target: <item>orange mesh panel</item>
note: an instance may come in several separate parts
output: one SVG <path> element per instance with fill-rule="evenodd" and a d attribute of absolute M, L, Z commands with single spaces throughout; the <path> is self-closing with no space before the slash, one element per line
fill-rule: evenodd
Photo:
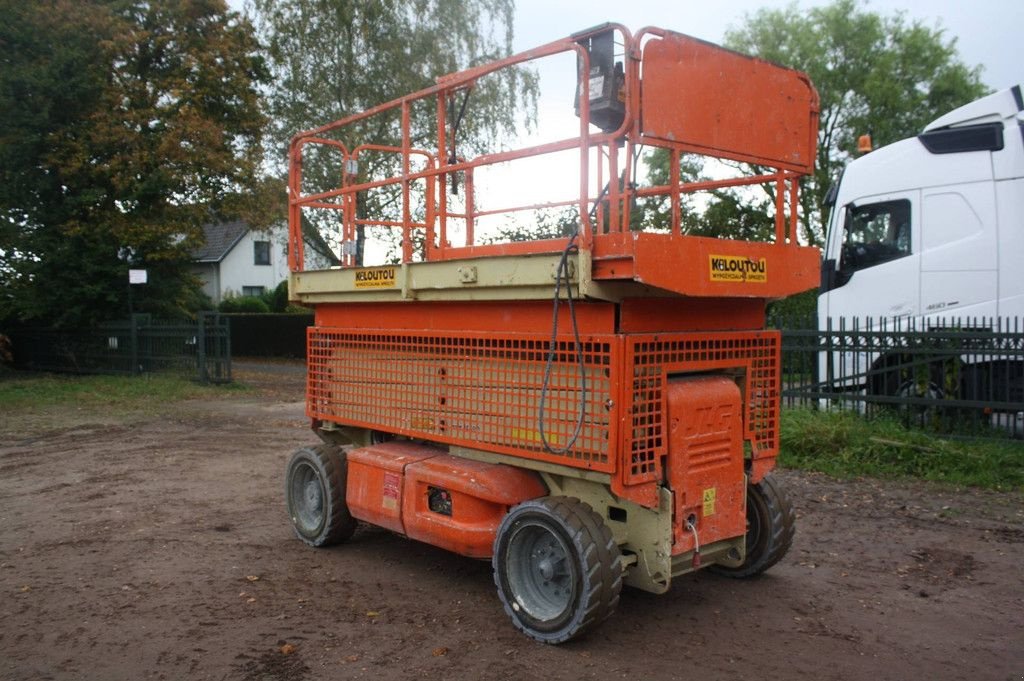
<path fill-rule="evenodd" d="M 755 332 L 640 335 L 627 336 L 624 357 L 625 366 L 633 368 L 624 391 L 624 413 L 631 414 L 631 426 L 623 433 L 625 453 L 628 457 L 624 478 L 627 485 L 661 480 L 661 460 L 667 453 L 667 437 L 663 411 L 665 407 L 664 393 L 669 375 L 720 370 L 738 370 L 744 377 L 741 385 L 744 396 L 744 437 L 753 444 L 755 458 L 774 457 L 778 447 L 779 333 L 771 331 Z"/>
<path fill-rule="evenodd" d="M 617 441 L 615 405 L 611 397 L 617 356 L 614 336 L 583 336 L 584 382 L 572 339 L 562 339 L 557 345 L 546 396 L 544 430 L 549 444 L 556 450 L 567 446 L 577 425 L 580 400 L 585 400 L 585 419 L 578 438 L 568 454 L 551 454 L 542 445 L 538 415 L 550 339 L 540 334 L 513 334 L 359 331 L 312 327 L 308 333 L 308 372 L 307 413 L 313 418 L 430 440 L 608 472 L 616 469 L 611 443 Z"/>

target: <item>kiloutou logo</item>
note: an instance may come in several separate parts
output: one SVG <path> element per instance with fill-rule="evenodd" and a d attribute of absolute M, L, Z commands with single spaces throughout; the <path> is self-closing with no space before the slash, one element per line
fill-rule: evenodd
<path fill-rule="evenodd" d="M 710 255 L 709 259 L 710 265 L 710 280 L 715 281 L 737 281 L 757 283 L 765 283 L 767 279 L 767 264 L 765 258 L 755 259 L 739 256 Z"/>

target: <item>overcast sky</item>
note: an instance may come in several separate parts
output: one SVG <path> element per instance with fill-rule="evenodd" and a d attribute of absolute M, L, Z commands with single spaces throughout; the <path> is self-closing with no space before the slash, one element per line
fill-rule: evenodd
<path fill-rule="evenodd" d="M 515 49 L 519 51 L 543 44 L 591 26 L 609 21 L 620 23 L 633 31 L 649 24 L 688 34 L 712 42 L 720 42 L 726 29 L 740 25 L 745 15 L 763 7 L 784 7 L 791 3 L 787 0 L 516 0 Z M 910 19 L 919 19 L 929 26 L 943 28 L 949 37 L 955 37 L 962 60 L 969 65 L 983 65 L 982 80 L 993 89 L 1001 89 L 1024 81 L 1024 2 L 1016 0 L 870 0 L 865 4 L 869 10 L 887 15 L 903 10 Z M 821 0 L 800 0 L 797 5 L 804 8 L 828 3 Z M 245 0 L 227 0 L 232 8 L 241 10 Z"/>
<path fill-rule="evenodd" d="M 727 28 L 741 26 L 745 15 L 764 7 L 782 8 L 791 3 L 786 0 L 603 0 L 516 0 L 515 47 L 517 51 L 536 46 L 606 21 L 621 23 L 633 31 L 647 25 L 654 25 L 684 33 L 713 42 L 720 42 Z M 873 0 L 866 3 L 866 8 L 884 15 L 904 11 L 909 19 L 917 19 L 932 27 L 941 27 L 949 37 L 955 37 L 962 60 L 970 66 L 982 64 L 982 80 L 993 89 L 1000 89 L 1024 81 L 1024 2 L 1016 0 Z M 803 8 L 829 3 L 818 0 L 802 0 L 796 4 Z"/>

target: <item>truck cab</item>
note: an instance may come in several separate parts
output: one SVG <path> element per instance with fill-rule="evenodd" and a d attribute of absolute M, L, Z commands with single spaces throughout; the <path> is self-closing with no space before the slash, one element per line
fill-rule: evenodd
<path fill-rule="evenodd" d="M 832 394 L 865 395 L 863 403 L 910 398 L 923 409 L 928 402 L 944 398 L 944 406 L 984 407 L 986 413 L 1017 410 L 1024 394 L 1024 365 L 1017 350 L 1007 353 L 999 349 L 1011 346 L 1024 313 L 1024 274 L 1019 261 L 1024 249 L 1024 100 L 1019 84 L 977 100 L 934 120 L 918 135 L 878 149 L 849 163 L 833 191 L 831 217 L 823 255 L 821 292 L 818 301 L 818 323 L 832 349 L 819 353 L 819 378 Z M 969 354 L 914 350 L 910 344 L 957 342 L 924 335 L 937 333 L 984 333 L 989 340 Z"/>
<path fill-rule="evenodd" d="M 1017 317 L 1024 315 L 1024 276 L 1018 262 L 1024 246 L 1024 104 L 1019 85 L 979 99 L 935 120 L 918 136 L 890 144 L 854 161 L 846 168 L 838 184 L 824 251 L 822 290 L 818 304 L 820 325 L 838 327 L 842 320 L 865 319 L 970 317 L 974 318 Z"/>

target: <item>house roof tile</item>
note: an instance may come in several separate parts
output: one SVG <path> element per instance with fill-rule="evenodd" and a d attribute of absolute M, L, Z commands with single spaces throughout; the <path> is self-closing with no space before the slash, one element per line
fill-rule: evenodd
<path fill-rule="evenodd" d="M 205 242 L 203 246 L 193 251 L 193 256 L 196 261 L 212 263 L 220 262 L 249 230 L 249 225 L 244 221 L 240 220 L 215 224 L 208 224 L 203 227 Z"/>

